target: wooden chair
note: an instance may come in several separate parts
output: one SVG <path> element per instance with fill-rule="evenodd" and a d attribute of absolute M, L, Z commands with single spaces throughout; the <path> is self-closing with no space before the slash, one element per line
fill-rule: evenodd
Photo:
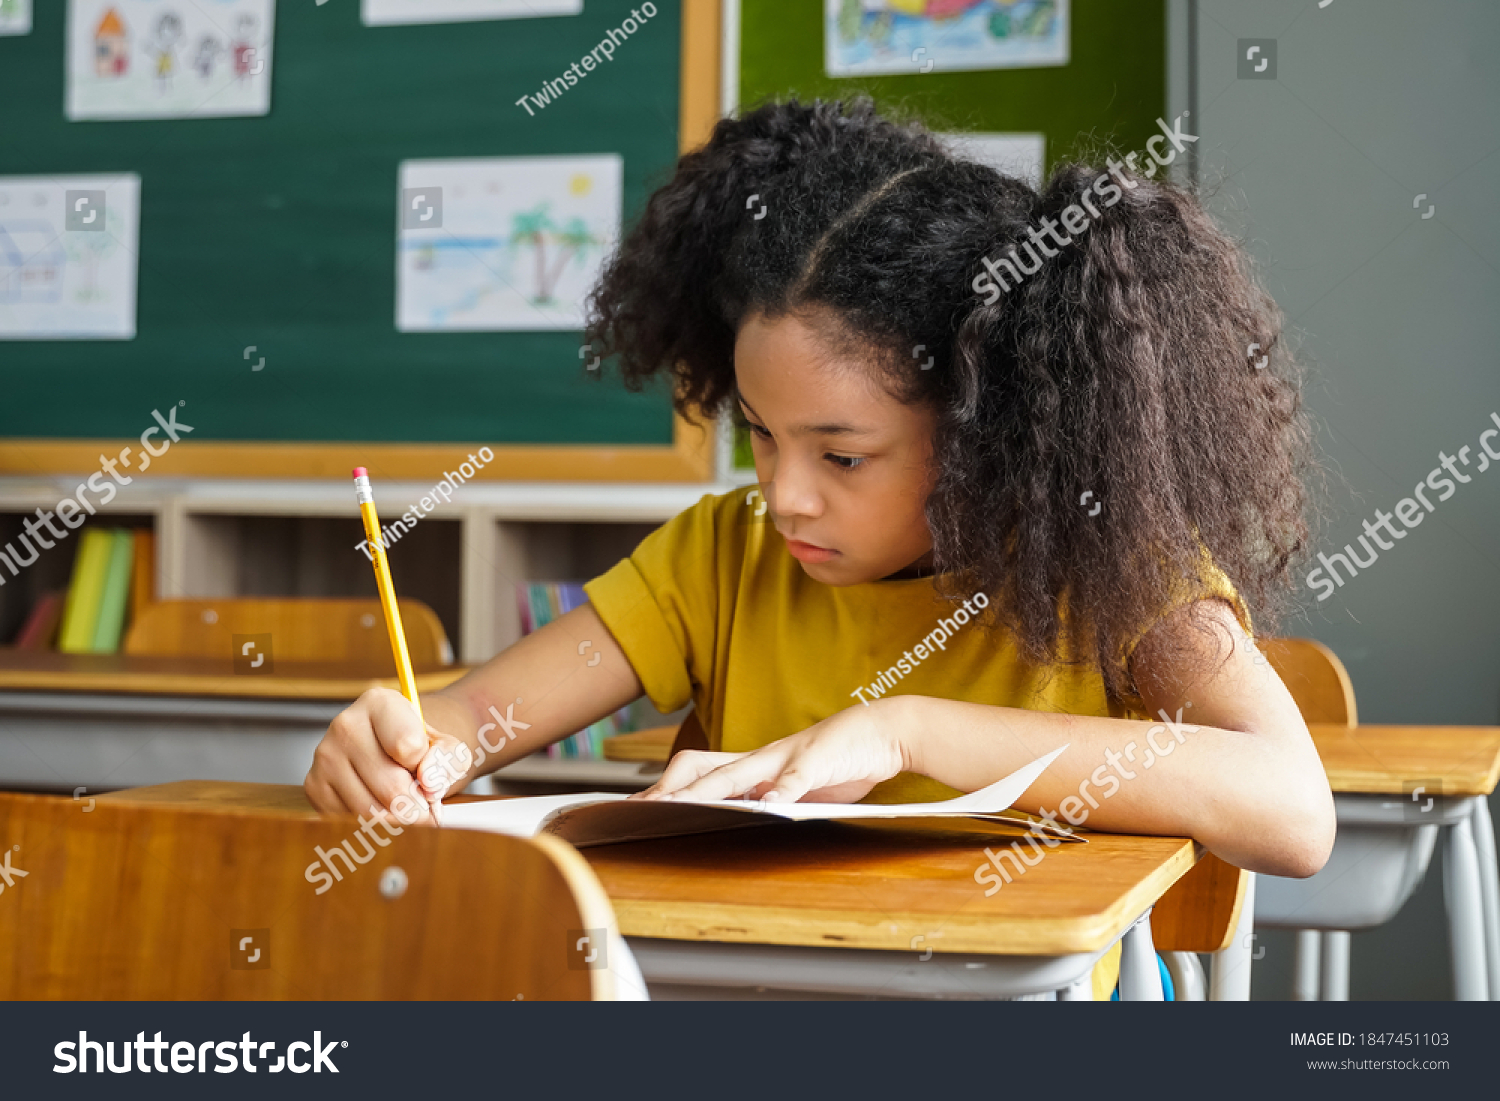
<path fill-rule="evenodd" d="M 212 809 L 136 802 L 125 792 L 85 802 L 55 797 L 0 793 L 0 838 L 6 841 L 10 880 L 0 899 L 0 1000 L 608 1000 L 632 994 L 610 966 L 590 966 L 587 952 L 599 944 L 622 943 L 609 901 L 592 870 L 572 847 L 549 837 L 527 840 L 474 831 L 410 827 L 391 838 L 376 824 L 364 835 L 355 817 Z M 342 859 L 345 850 L 366 862 Z"/>
<path fill-rule="evenodd" d="M 1330 648 L 1315 640 L 1291 638 L 1263 641 L 1260 648 L 1291 694 L 1307 724 L 1357 725 L 1357 713 L 1352 683 L 1345 668 Z"/>
<path fill-rule="evenodd" d="M 1208 854 L 1164 895 L 1152 913 L 1153 938 L 1158 949 L 1166 953 L 1220 953 L 1231 947 L 1237 938 L 1250 939 L 1253 926 L 1253 875 Z M 1259 649 L 1287 687 L 1307 723 L 1356 724 L 1356 712 L 1352 683 L 1343 665 L 1328 647 L 1314 640 L 1293 638 L 1262 641 Z M 1176 979 L 1180 971 L 1190 989 L 1195 961 L 1169 955 L 1167 964 Z M 1248 966 L 1233 984 L 1248 999 Z M 1317 937 L 1316 932 L 1302 931 L 1298 938 Z M 1238 946 L 1248 954 L 1248 942 Z"/>
<path fill-rule="evenodd" d="M 261 599 L 227 598 L 156 601 L 144 607 L 127 634 L 123 648 L 125 654 L 173 657 L 221 657 L 233 655 L 235 635 L 270 635 L 272 660 L 308 662 L 360 662 L 393 676 L 396 669 L 379 600 L 359 599 Z M 398 605 L 413 667 L 420 669 L 452 664 L 453 654 L 440 621 L 430 607 L 416 600 L 399 600 Z"/>

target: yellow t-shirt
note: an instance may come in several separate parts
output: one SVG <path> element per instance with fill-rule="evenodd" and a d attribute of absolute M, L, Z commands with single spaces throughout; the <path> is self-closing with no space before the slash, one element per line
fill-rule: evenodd
<path fill-rule="evenodd" d="M 932 578 L 878 581 L 843 587 L 828 586 L 807 576 L 773 527 L 755 514 L 738 491 L 704 498 L 643 540 L 633 554 L 584 587 L 596 611 L 622 648 L 654 706 L 666 713 L 692 702 L 713 749 L 738 752 L 756 749 L 878 695 L 914 694 L 1046 712 L 1125 717 L 1126 704 L 1107 695 L 1101 671 L 1087 664 L 1040 666 L 1024 663 L 1007 633 L 988 631 L 936 595 Z M 905 772 L 875 787 L 867 802 L 931 801 L 953 797 L 957 791 L 925 776 Z M 1118 971 L 1118 945 L 1095 968 L 1095 997 L 1108 997 Z M 1213 569 L 1214 587 L 1239 609 L 1238 596 L 1222 573 Z M 949 636 L 940 643 L 933 632 L 940 627 Z"/>

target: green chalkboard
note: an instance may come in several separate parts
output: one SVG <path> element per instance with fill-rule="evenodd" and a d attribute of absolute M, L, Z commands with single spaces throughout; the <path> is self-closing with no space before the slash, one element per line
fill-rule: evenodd
<path fill-rule="evenodd" d="M 88 438 L 138 436 L 153 410 L 186 400 L 197 440 L 671 444 L 672 416 L 666 392 L 632 395 L 581 370 L 579 332 L 398 333 L 395 326 L 397 168 L 402 159 L 618 153 L 623 159 L 623 212 L 628 226 L 678 156 L 681 30 L 680 5 L 664 2 L 609 61 L 534 116 L 515 102 L 559 76 L 631 13 L 627 0 L 587 0 L 583 15 L 420 26 L 364 27 L 357 0 L 283 0 L 277 5 L 271 110 L 267 117 L 67 122 L 64 113 L 64 1 L 37 3 L 33 33 L 0 40 L 0 175 L 134 172 L 142 178 L 137 335 L 133 340 L 0 341 L 0 436 Z M 242 353 L 251 344 L 267 364 L 254 373 Z"/>
<path fill-rule="evenodd" d="M 1165 5 L 1163 0 L 1072 0 L 1070 62 L 1064 66 L 846 78 L 829 78 L 824 66 L 823 5 L 819 3 L 761 3 L 745 2 L 741 26 L 740 103 L 748 106 L 766 97 L 795 93 L 804 99 L 839 97 L 865 91 L 881 103 L 913 110 L 932 130 L 1044 133 L 1048 165 L 1076 151 L 1091 152 L 1107 141 L 1125 151 L 1143 149 L 1165 104 Z"/>

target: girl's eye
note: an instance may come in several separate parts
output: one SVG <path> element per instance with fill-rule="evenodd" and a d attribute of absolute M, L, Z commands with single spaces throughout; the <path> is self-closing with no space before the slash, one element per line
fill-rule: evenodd
<path fill-rule="evenodd" d="M 855 470 L 866 462 L 866 458 L 831 454 L 824 456 L 841 470 L 848 471 Z"/>
<path fill-rule="evenodd" d="M 757 423 L 747 421 L 751 433 L 765 439 L 771 438 L 771 435 L 767 429 Z"/>

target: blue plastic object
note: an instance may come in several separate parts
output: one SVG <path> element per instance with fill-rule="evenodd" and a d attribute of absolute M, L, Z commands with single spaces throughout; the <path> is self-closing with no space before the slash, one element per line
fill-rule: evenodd
<path fill-rule="evenodd" d="M 1160 953 L 1156 955 L 1163 992 L 1164 1001 L 1175 1001 L 1175 991 L 1169 971 Z M 1118 984 L 1112 993 L 1110 1001 L 1119 1001 L 1119 989 Z"/>

